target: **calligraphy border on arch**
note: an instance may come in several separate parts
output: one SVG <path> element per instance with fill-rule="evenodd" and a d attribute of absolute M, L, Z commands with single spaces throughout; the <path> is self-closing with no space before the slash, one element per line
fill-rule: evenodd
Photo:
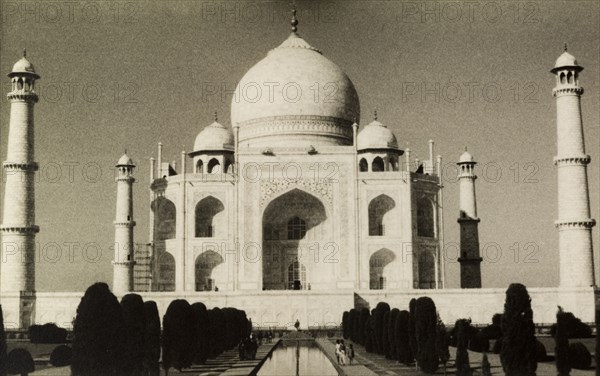
<path fill-rule="evenodd" d="M 282 178 L 278 179 L 263 180 L 260 185 L 261 193 L 261 198 L 260 203 L 262 208 L 270 201 L 272 196 L 280 192 L 286 191 L 292 188 L 303 188 L 308 191 L 314 193 L 325 200 L 330 206 L 333 202 L 333 184 L 327 179 L 309 179 L 301 178 L 293 179 Z"/>

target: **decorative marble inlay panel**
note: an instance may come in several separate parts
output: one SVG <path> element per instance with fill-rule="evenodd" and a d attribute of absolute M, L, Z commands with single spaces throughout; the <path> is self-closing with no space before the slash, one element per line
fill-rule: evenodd
<path fill-rule="evenodd" d="M 275 194 L 297 187 L 302 188 L 308 191 L 316 194 L 325 200 L 327 203 L 332 204 L 333 200 L 333 187 L 331 182 L 326 179 L 310 179 L 300 178 L 296 179 L 280 178 L 282 179 L 261 180 L 260 190 L 261 188 L 261 206 L 265 206 Z"/>

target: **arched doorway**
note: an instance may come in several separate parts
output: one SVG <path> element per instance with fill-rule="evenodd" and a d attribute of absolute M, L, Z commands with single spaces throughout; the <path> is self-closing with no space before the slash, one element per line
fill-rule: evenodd
<path fill-rule="evenodd" d="M 160 291 L 175 291 L 175 278 L 176 266 L 174 257 L 169 253 L 164 251 L 159 254 L 157 259 L 158 267 L 157 275 L 155 276 L 156 282 L 155 289 L 153 290 Z"/>
<path fill-rule="evenodd" d="M 382 194 L 370 201 L 368 209 L 369 221 L 369 236 L 376 236 L 393 235 L 393 232 L 398 230 L 393 228 L 393 224 L 392 211 L 395 207 L 395 201 L 390 197 L 384 194 Z"/>
<path fill-rule="evenodd" d="M 263 213 L 263 259 L 263 290 L 279 290 L 294 289 L 299 282 L 301 289 L 309 289 L 310 281 L 306 280 L 306 274 L 314 257 L 309 255 L 314 249 L 315 245 L 322 246 L 330 241 L 330 234 L 325 207 L 321 201 L 313 195 L 298 189 L 293 189 L 270 202 Z M 335 276 L 331 274 L 323 278 L 330 278 L 335 282 Z M 290 281 L 290 270 L 294 278 Z"/>
<path fill-rule="evenodd" d="M 195 265 L 195 291 L 211 291 L 218 287 L 216 284 L 216 270 L 218 266 L 224 263 L 224 260 L 222 256 L 216 252 L 212 251 L 205 251 L 196 258 Z"/>
<path fill-rule="evenodd" d="M 297 260 L 293 262 L 288 266 L 288 289 L 293 290 L 304 290 L 307 288 L 306 277 L 306 267 Z"/>
<path fill-rule="evenodd" d="M 195 237 L 218 237 L 224 233 L 225 221 L 225 217 L 224 206 L 222 202 L 213 196 L 208 196 L 197 203 L 195 210 Z"/>
<path fill-rule="evenodd" d="M 388 266 L 395 258 L 395 254 L 390 250 L 386 248 L 382 248 L 374 253 L 369 260 L 370 289 L 375 290 L 387 288 L 388 278 L 391 274 L 390 268 Z"/>

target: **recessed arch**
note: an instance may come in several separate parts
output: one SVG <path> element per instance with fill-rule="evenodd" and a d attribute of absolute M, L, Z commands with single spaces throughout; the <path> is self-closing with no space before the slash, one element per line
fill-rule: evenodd
<path fill-rule="evenodd" d="M 359 171 L 363 172 L 367 172 L 368 170 L 368 163 L 366 159 L 365 158 L 361 158 L 359 162 Z"/>
<path fill-rule="evenodd" d="M 381 194 L 370 201 L 368 208 L 369 232 L 369 236 L 379 236 L 390 235 L 394 229 L 391 228 L 392 220 L 390 212 L 394 209 L 396 205 L 394 200 L 387 195 Z"/>
<path fill-rule="evenodd" d="M 210 174 L 216 174 L 221 172 L 221 168 L 220 163 L 217 158 L 212 158 L 209 162 L 207 168 L 207 172 Z"/>
<path fill-rule="evenodd" d="M 434 209 L 433 202 L 429 198 L 425 197 L 421 197 L 417 202 L 417 235 L 423 237 L 435 237 Z"/>
<path fill-rule="evenodd" d="M 202 160 L 198 160 L 198 162 L 196 164 L 196 173 L 201 174 L 203 173 L 204 168 L 204 164 Z"/>
<path fill-rule="evenodd" d="M 154 239 L 158 241 L 162 240 L 173 239 L 176 235 L 176 208 L 174 203 L 165 197 L 159 197 L 152 202 L 151 209 L 154 213 L 155 223 L 155 234 Z"/>
<path fill-rule="evenodd" d="M 262 263 L 263 277 L 263 290 L 285 290 L 294 287 L 290 284 L 288 269 L 291 263 L 302 257 L 308 257 L 305 251 L 315 244 L 327 244 L 330 240 L 330 234 L 328 217 L 326 209 L 321 200 L 315 196 L 301 189 L 295 188 L 274 198 L 266 207 L 263 213 L 262 220 L 263 233 L 262 237 L 263 251 Z M 302 283 L 303 289 L 308 287 L 308 283 Z M 305 264 L 306 269 L 313 264 Z M 305 262 L 301 258 L 300 263 Z"/>
<path fill-rule="evenodd" d="M 372 163 L 372 171 L 375 172 L 380 172 L 385 171 L 385 165 L 384 160 L 380 157 L 375 157 Z"/>
<path fill-rule="evenodd" d="M 386 248 L 382 248 L 375 252 L 371 256 L 369 260 L 369 272 L 370 290 L 387 289 L 387 284 L 388 278 L 391 274 L 391 268 L 389 268 L 389 264 L 395 260 L 396 256 L 392 251 Z"/>
<path fill-rule="evenodd" d="M 157 262 L 158 266 L 158 272 L 156 278 L 157 282 L 156 289 L 158 291 L 175 291 L 175 278 L 176 266 L 174 257 L 169 253 L 164 251 L 159 253 Z"/>
<path fill-rule="evenodd" d="M 218 237 L 223 234 L 225 225 L 224 206 L 222 202 L 213 196 L 208 196 L 198 202 L 195 208 L 195 237 Z"/>
<path fill-rule="evenodd" d="M 224 168 L 225 173 L 231 174 L 234 173 L 233 164 L 231 161 L 227 160 L 225 164 L 225 170 Z"/>
<path fill-rule="evenodd" d="M 393 156 L 392 155 L 389 159 L 389 171 L 399 171 L 399 165 L 397 157 Z"/>
<path fill-rule="evenodd" d="M 215 275 L 219 266 L 224 265 L 224 259 L 219 253 L 210 250 L 202 253 L 196 258 L 195 265 L 195 291 L 211 291 L 217 288 Z"/>

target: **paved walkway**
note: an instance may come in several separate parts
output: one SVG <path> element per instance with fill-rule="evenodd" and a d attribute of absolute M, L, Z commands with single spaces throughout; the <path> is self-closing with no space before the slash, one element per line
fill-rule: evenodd
<path fill-rule="evenodd" d="M 398 364 L 396 361 L 388 359 L 380 355 L 366 352 L 363 346 L 354 344 L 357 363 L 362 365 L 372 373 L 364 373 L 364 375 L 392 376 L 392 375 L 423 376 L 424 373 L 417 371 L 414 366 L 407 366 L 403 364 Z M 475 352 L 469 351 L 469 360 L 474 375 L 481 375 L 481 361 L 484 354 Z M 551 376 L 555 376 L 557 373 L 554 361 L 538 363 L 537 374 L 539 376 L 546 375 Z M 499 354 L 488 354 L 488 359 L 490 363 L 492 375 L 504 375 L 501 364 Z M 456 348 L 450 346 L 450 360 L 446 371 L 448 375 L 455 374 L 456 370 L 454 366 Z M 587 376 L 594 375 L 594 369 L 588 370 L 571 370 L 571 376 Z M 444 369 L 440 368 L 436 373 L 438 375 L 444 375 Z M 348 375 L 363 375 L 363 373 L 345 373 Z M 334 341 L 328 340 L 331 346 L 335 347 Z"/>
<path fill-rule="evenodd" d="M 340 375 L 353 376 L 376 376 L 377 374 L 371 371 L 360 361 L 356 359 L 355 360 L 352 365 L 341 366 L 337 364 L 337 360 L 335 352 L 335 343 L 329 339 L 321 338 L 317 338 L 316 341 L 317 344 L 329 359 L 336 369 Z"/>

